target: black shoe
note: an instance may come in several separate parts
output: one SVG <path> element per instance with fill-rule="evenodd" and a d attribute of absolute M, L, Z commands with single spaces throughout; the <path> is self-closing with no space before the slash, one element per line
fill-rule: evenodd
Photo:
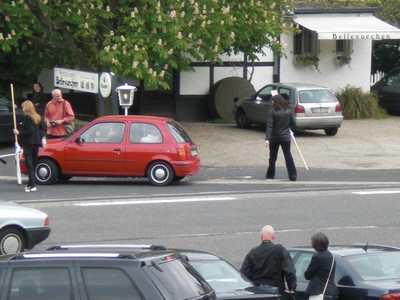
<path fill-rule="evenodd" d="M 274 179 L 274 176 L 268 176 L 266 173 L 266 179 Z"/>
<path fill-rule="evenodd" d="M 289 177 L 290 181 L 296 181 L 297 179 L 297 177 L 290 177 L 290 179 Z"/>

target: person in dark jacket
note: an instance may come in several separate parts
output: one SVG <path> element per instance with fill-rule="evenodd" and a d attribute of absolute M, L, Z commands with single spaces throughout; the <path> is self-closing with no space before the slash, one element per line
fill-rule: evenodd
<path fill-rule="evenodd" d="M 45 129 L 42 124 L 40 115 L 36 112 L 34 104 L 31 101 L 27 100 L 22 103 L 22 105 L 24 116 L 20 130 L 14 129 L 14 134 L 19 135 L 19 143 L 23 149 L 28 176 L 28 184 L 26 188 L 25 187 L 25 192 L 36 192 L 37 190 L 35 180 L 35 169 L 37 165 L 38 161 L 38 154 L 39 148 L 42 144 L 42 137 L 45 133 Z"/>
<path fill-rule="evenodd" d="M 324 296 L 324 300 L 336 300 L 337 298 L 338 291 L 334 283 L 335 266 L 333 254 L 328 251 L 329 239 L 325 234 L 321 232 L 317 232 L 312 236 L 311 241 L 312 246 L 317 252 L 314 254 L 308 267 L 304 274 L 305 278 L 310 281 L 309 282 L 307 287 L 305 293 L 309 295 L 318 295 L 323 293 L 326 283 L 327 285 L 326 290 Z"/>
<path fill-rule="evenodd" d="M 289 107 L 289 103 L 280 95 L 276 95 L 272 97 L 273 104 L 272 107 L 268 112 L 266 131 L 266 139 L 265 141 L 266 147 L 269 147 L 269 164 L 266 175 L 266 179 L 274 179 L 275 175 L 275 166 L 278 154 L 279 147 L 281 146 L 284 156 L 289 178 L 292 181 L 296 181 L 297 177 L 297 172 L 291 152 L 290 148 L 291 146 L 291 129 L 294 125 L 293 117 Z"/>
<path fill-rule="evenodd" d="M 37 82 L 33 84 L 33 93 L 31 99 L 31 100 L 35 107 L 37 113 L 41 115 L 45 114 L 44 113 L 44 110 L 47 103 L 47 98 L 44 92 L 43 91 L 43 87 L 41 83 L 39 82 Z"/>
<path fill-rule="evenodd" d="M 283 294 L 285 289 L 285 278 L 289 291 L 289 293 L 294 295 L 297 284 L 294 265 L 289 253 L 288 253 L 287 249 L 280 244 L 274 244 L 273 242 L 275 238 L 274 227 L 267 225 L 263 227 L 261 234 L 261 244 L 251 250 L 246 256 L 240 269 L 241 273 L 251 280 L 255 285 L 260 287 L 270 294 Z"/>

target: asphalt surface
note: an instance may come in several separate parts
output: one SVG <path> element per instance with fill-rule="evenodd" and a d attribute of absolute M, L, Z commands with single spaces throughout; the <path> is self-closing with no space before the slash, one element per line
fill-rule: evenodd
<path fill-rule="evenodd" d="M 379 120 L 344 120 L 338 133 L 335 137 L 326 136 L 323 130 L 305 131 L 296 135 L 296 140 L 299 147 L 309 169 L 365 170 L 400 169 L 400 141 L 400 116 L 391 116 L 387 119 Z M 249 129 L 238 129 L 235 124 L 223 124 L 180 122 L 198 146 L 199 152 L 203 167 L 209 168 L 228 167 L 240 168 L 253 167 L 267 167 L 268 161 L 268 149 L 264 146 L 265 134 L 265 127 L 253 127 Z M 292 142 L 292 152 L 297 168 L 305 170 L 305 166 L 299 153 Z M 282 151 L 278 155 L 277 167 L 285 167 Z"/>

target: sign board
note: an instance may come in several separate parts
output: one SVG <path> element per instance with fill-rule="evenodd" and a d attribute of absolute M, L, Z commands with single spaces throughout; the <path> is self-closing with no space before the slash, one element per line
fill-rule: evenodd
<path fill-rule="evenodd" d="M 75 90 L 84 92 L 95 93 L 99 92 L 98 82 L 99 84 L 99 77 L 97 73 L 92 73 L 74 70 L 58 68 L 54 68 L 54 86 L 56 87 Z"/>
<path fill-rule="evenodd" d="M 100 76 L 99 85 L 100 92 L 103 98 L 106 98 L 110 96 L 112 87 L 112 82 L 111 75 L 108 73 L 103 72 Z"/>

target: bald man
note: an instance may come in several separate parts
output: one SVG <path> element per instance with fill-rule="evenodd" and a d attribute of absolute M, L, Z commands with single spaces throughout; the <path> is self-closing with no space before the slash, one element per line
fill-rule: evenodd
<path fill-rule="evenodd" d="M 294 294 L 297 285 L 294 264 L 287 250 L 280 244 L 274 244 L 275 234 L 274 228 L 270 225 L 268 225 L 263 227 L 260 234 L 261 244 L 254 248 L 246 255 L 240 271 L 256 285 L 260 287 L 270 294 L 282 294 L 285 289 L 285 279 L 290 292 Z"/>
<path fill-rule="evenodd" d="M 74 121 L 75 117 L 73 110 L 70 104 L 67 100 L 63 99 L 62 93 L 60 89 L 53 89 L 52 94 L 53 98 L 46 104 L 44 115 L 44 119 L 46 123 L 47 129 L 47 138 L 49 139 L 66 137 L 68 135 L 63 123 L 70 123 Z"/>

